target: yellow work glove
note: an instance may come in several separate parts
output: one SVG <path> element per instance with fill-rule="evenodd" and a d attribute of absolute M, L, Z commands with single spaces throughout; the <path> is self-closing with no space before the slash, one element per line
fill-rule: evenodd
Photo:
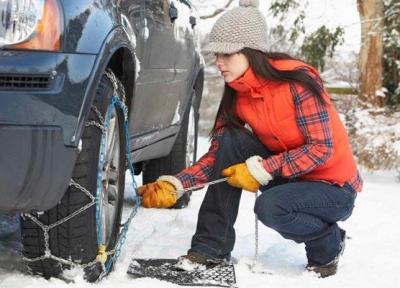
<path fill-rule="evenodd" d="M 259 188 L 260 187 L 260 183 L 251 175 L 247 167 L 246 163 L 240 163 L 231 166 L 223 170 L 222 173 L 223 176 L 228 177 L 227 181 L 230 185 L 235 187 L 244 189 L 252 192 L 256 192 Z"/>
<path fill-rule="evenodd" d="M 147 184 L 142 186 L 138 188 L 138 194 L 142 196 L 142 206 L 146 208 L 168 208 L 172 206 L 176 203 L 177 199 L 177 195 L 176 190 L 174 185 L 167 181 L 158 180 L 158 181 Z"/>

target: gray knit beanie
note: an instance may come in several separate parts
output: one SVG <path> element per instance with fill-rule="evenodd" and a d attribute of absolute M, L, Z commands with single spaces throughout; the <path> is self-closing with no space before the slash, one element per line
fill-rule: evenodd
<path fill-rule="evenodd" d="M 264 17 L 258 8 L 259 4 L 258 0 L 240 0 L 239 7 L 235 8 L 224 13 L 215 23 L 210 33 L 208 43 L 203 50 L 206 53 L 220 53 L 229 54 L 237 52 L 246 47 L 262 51 L 267 53 L 267 39 L 266 22 Z"/>

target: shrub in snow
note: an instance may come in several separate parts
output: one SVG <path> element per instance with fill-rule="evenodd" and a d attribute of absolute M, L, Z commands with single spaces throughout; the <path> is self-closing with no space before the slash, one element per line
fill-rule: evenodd
<path fill-rule="evenodd" d="M 358 163 L 371 170 L 396 170 L 400 172 L 400 112 L 387 108 L 365 108 L 355 101 L 356 104 L 350 109 L 345 109 L 341 110 L 346 125 L 348 130 L 354 154 L 358 159 Z M 342 108 L 347 106 L 342 104 Z"/>

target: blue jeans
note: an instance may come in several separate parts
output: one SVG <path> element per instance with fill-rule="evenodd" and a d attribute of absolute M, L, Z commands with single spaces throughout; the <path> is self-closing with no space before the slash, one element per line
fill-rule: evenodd
<path fill-rule="evenodd" d="M 262 193 L 256 201 L 254 211 L 263 224 L 275 230 L 285 238 L 293 240 L 298 243 L 305 243 L 308 261 L 317 264 L 326 264 L 335 258 L 339 251 L 340 235 L 339 227 L 336 222 L 345 220 L 351 215 L 354 205 L 356 192 L 347 184 L 342 187 L 317 181 L 301 181 L 277 177 L 267 185 L 260 188 Z M 233 227 L 237 217 L 241 193 L 241 189 L 233 187 L 226 183 L 220 183 L 208 187 L 206 194 L 199 211 L 197 227 L 193 237 L 189 252 L 193 251 L 215 259 L 229 259 L 235 243 L 235 231 Z M 252 134 L 238 129 L 227 129 L 219 139 L 220 147 L 214 167 L 211 180 L 222 178 L 220 174 L 223 169 L 237 163 L 243 162 L 254 154 L 265 158 L 273 154 Z"/>

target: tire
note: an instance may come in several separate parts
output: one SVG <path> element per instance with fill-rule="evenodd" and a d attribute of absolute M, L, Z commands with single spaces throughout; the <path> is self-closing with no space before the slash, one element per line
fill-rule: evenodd
<path fill-rule="evenodd" d="M 197 153 L 197 147 L 198 127 L 199 117 L 198 108 L 196 104 L 196 95 L 194 90 L 193 90 L 191 99 L 184 116 L 179 133 L 170 154 L 164 157 L 151 160 L 146 164 L 143 173 L 143 183 L 145 184 L 156 181 L 159 176 L 164 175 L 175 175 L 187 167 L 191 166 L 196 161 Z M 190 200 L 190 193 L 185 193 L 172 208 L 183 208 L 187 206 Z"/>
<path fill-rule="evenodd" d="M 107 218 L 105 228 L 100 233 L 106 236 L 106 251 L 110 251 L 115 247 L 120 225 L 123 200 L 126 164 L 123 113 L 118 109 L 114 109 L 108 131 L 107 144 L 106 163 L 103 168 L 102 179 L 103 186 L 101 207 L 108 209 L 101 209 L 100 217 L 104 223 Z M 49 247 L 52 255 L 78 263 L 89 263 L 95 259 L 98 252 L 96 210 L 96 204 L 65 222 L 49 230 Z M 78 156 L 73 172 L 72 180 L 88 190 L 92 195 L 96 197 L 97 176 L 101 138 L 101 131 L 98 127 L 91 125 L 86 125 L 81 140 L 82 148 Z M 59 221 L 92 201 L 90 198 L 79 189 L 72 186 L 69 186 L 62 199 L 56 207 L 42 213 L 31 213 L 31 215 L 39 219 L 43 224 L 48 225 Z M 44 255 L 45 251 L 44 231 L 27 216 L 22 216 L 22 233 L 23 257 L 32 259 Z M 68 269 L 70 265 L 61 263 L 52 259 L 45 259 L 37 261 L 26 261 L 29 270 L 35 274 L 40 274 L 46 278 L 59 277 L 64 269 Z M 95 98 L 92 106 L 96 107 L 104 120 L 107 109 L 111 102 L 113 91 L 112 82 L 103 74 L 97 88 Z M 100 122 L 99 118 L 92 107 L 88 121 Z M 124 89 L 122 85 L 118 82 L 120 89 Z M 109 140 L 114 138 L 115 142 Z M 110 257 L 106 260 L 110 262 Z"/>

